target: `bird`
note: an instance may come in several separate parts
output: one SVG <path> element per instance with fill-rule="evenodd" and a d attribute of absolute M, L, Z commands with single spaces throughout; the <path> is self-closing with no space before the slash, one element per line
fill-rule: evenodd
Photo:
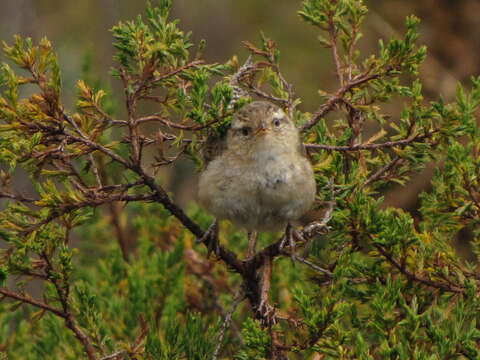
<path fill-rule="evenodd" d="M 204 152 L 206 166 L 199 179 L 198 196 L 200 204 L 220 221 L 225 219 L 250 232 L 274 232 L 286 227 L 306 213 L 312 206 L 315 200 L 316 186 L 313 169 L 300 138 L 299 131 L 290 117 L 278 106 L 267 101 L 253 101 L 243 107 L 234 114 L 230 127 L 223 138 L 212 138 L 206 141 Z"/>

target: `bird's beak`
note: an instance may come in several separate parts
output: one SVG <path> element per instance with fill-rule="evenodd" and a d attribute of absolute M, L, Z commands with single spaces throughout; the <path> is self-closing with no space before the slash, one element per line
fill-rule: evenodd
<path fill-rule="evenodd" d="M 264 135 L 267 131 L 267 129 L 265 125 L 265 124 L 262 123 L 259 128 L 255 131 L 254 135 L 256 136 L 260 135 Z"/>

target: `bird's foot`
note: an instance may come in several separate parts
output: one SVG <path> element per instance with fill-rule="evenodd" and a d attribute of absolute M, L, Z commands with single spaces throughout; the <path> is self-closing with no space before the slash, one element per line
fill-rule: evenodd
<path fill-rule="evenodd" d="M 216 218 L 205 232 L 202 237 L 196 239 L 196 243 L 204 243 L 207 247 L 207 259 L 212 252 L 218 256 L 220 251 L 219 238 L 219 234 L 218 221 Z"/>
<path fill-rule="evenodd" d="M 261 320 L 263 326 L 269 327 L 276 324 L 277 320 L 276 311 L 275 307 L 269 304 L 268 303 L 265 299 L 262 299 L 256 310 L 257 314 L 257 315 Z"/>
<path fill-rule="evenodd" d="M 280 244 L 280 249 L 282 250 L 286 247 L 290 247 L 290 254 L 292 261 L 295 261 L 296 257 L 296 242 L 299 238 L 303 239 L 303 238 L 293 227 L 290 223 L 286 226 L 285 235 Z"/>

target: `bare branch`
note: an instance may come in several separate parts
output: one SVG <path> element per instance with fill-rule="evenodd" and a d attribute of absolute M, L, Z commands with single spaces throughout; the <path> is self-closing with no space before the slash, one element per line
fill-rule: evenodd
<path fill-rule="evenodd" d="M 323 274 L 329 277 L 329 278 L 333 278 L 333 274 L 332 272 L 317 265 L 309 261 L 304 258 L 296 256 L 295 259 L 296 260 L 308 266 L 314 270 Z"/>
<path fill-rule="evenodd" d="M 328 113 L 333 110 L 338 103 L 342 102 L 344 97 L 346 93 L 357 87 L 376 79 L 384 76 L 388 76 L 392 69 L 388 68 L 383 71 L 385 72 L 379 73 L 369 74 L 368 71 L 355 77 L 348 83 L 342 87 L 332 96 L 328 99 L 326 103 L 321 106 L 312 116 L 310 120 L 301 127 L 301 131 L 303 132 L 307 131 L 317 124 L 318 121 Z"/>
<path fill-rule="evenodd" d="M 38 199 L 29 198 L 22 195 L 9 193 L 3 192 L 0 191 L 0 199 L 3 198 L 7 198 L 21 202 L 30 203 L 37 201 Z"/>
<path fill-rule="evenodd" d="M 109 355 L 103 357 L 99 360 L 114 360 L 120 358 L 122 356 L 127 354 L 127 351 L 125 350 L 121 350 L 119 351 L 118 351 Z"/>
<path fill-rule="evenodd" d="M 179 74 L 188 69 L 204 64 L 204 60 L 196 60 L 184 65 L 179 67 L 173 70 L 163 74 L 151 80 L 151 84 L 146 86 L 146 88 L 156 85 L 156 83 L 160 82 L 174 76 Z"/>
<path fill-rule="evenodd" d="M 376 181 L 381 178 L 384 174 L 392 169 L 401 161 L 401 157 L 397 155 L 395 155 L 393 159 L 388 163 L 368 178 L 365 182 L 362 187 L 365 187 Z"/>
<path fill-rule="evenodd" d="M 196 131 L 201 130 L 207 128 L 216 123 L 221 119 L 216 119 L 202 125 L 197 124 L 193 125 L 185 125 L 177 123 L 172 122 L 165 118 L 159 115 L 150 115 L 152 116 L 143 117 L 136 120 L 137 123 L 154 122 L 154 121 L 159 122 L 171 128 L 179 129 L 184 130 Z"/>
<path fill-rule="evenodd" d="M 283 106 L 287 106 L 287 108 L 289 104 L 289 100 L 287 99 L 280 98 L 269 94 L 263 91 L 252 85 L 253 86 L 249 86 L 250 91 L 251 91 L 256 95 L 262 98 L 272 101 L 272 102 L 281 104 Z"/>
<path fill-rule="evenodd" d="M 338 49 L 337 38 L 338 31 L 336 26 L 333 21 L 333 15 L 335 14 L 330 14 L 329 21 L 329 34 L 330 36 L 332 53 L 335 65 L 336 71 L 337 76 L 341 87 L 344 83 L 343 74 L 343 68 L 340 57 Z"/>
<path fill-rule="evenodd" d="M 29 296 L 20 294 L 12 291 L 4 287 L 0 287 L 0 294 L 8 298 L 20 301 L 23 303 L 32 305 L 36 307 L 52 313 L 60 317 L 65 319 L 67 315 L 61 310 L 53 307 L 49 305 L 34 299 Z"/>
<path fill-rule="evenodd" d="M 239 304 L 245 299 L 245 294 L 240 290 L 234 298 L 231 308 L 225 315 L 224 320 L 217 339 L 217 344 L 213 353 L 212 360 L 217 360 L 221 350 L 226 332 L 230 326 L 232 319 L 234 313 Z"/>
<path fill-rule="evenodd" d="M 405 146 L 410 144 L 416 142 L 429 138 L 438 131 L 434 130 L 422 135 L 412 136 L 408 138 L 396 141 L 391 141 L 383 143 L 375 144 L 358 144 L 350 146 L 340 146 L 320 144 L 304 144 L 306 148 L 311 149 L 316 149 L 332 151 L 338 151 L 347 152 L 352 151 L 371 150 L 375 150 L 385 148 L 389 148 L 399 146 Z"/>

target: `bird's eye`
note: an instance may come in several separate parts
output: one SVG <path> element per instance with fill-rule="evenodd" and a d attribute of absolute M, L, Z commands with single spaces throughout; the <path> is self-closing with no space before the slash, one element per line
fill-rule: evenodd
<path fill-rule="evenodd" d="M 279 127 L 281 124 L 281 120 L 277 118 L 275 120 L 274 118 L 273 124 L 275 127 Z"/>
<path fill-rule="evenodd" d="M 243 127 L 241 130 L 242 135 L 244 136 L 248 136 L 250 133 L 251 129 L 248 127 Z"/>

